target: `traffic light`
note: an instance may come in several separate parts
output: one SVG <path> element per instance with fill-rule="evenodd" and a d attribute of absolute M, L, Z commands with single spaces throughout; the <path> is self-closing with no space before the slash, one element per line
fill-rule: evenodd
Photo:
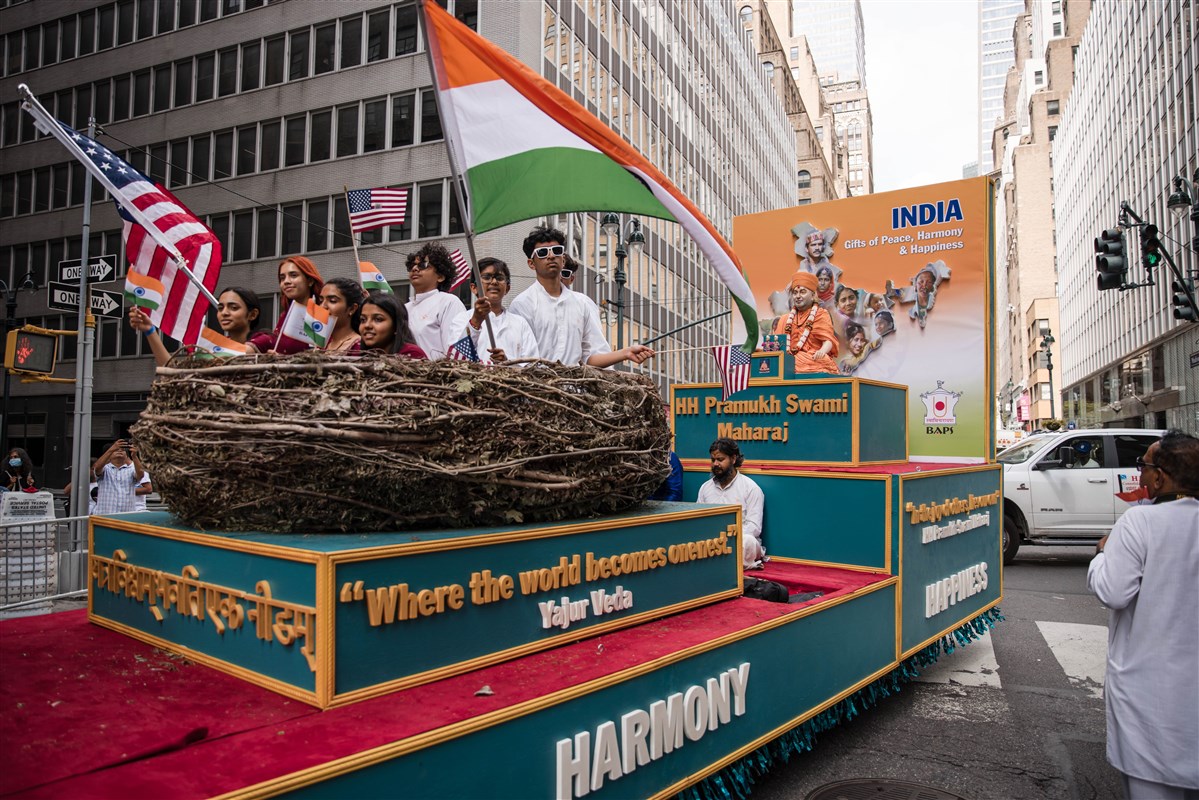
<path fill-rule="evenodd" d="M 1099 238 L 1094 239 L 1095 262 L 1098 273 L 1098 287 L 1099 291 L 1121 288 L 1125 283 L 1125 278 L 1128 269 L 1125 257 L 1125 236 L 1120 228 L 1104 230 Z"/>
<path fill-rule="evenodd" d="M 1162 260 L 1161 243 L 1158 228 L 1152 224 L 1147 224 L 1141 230 L 1141 241 L 1142 263 L 1146 270 L 1150 272 L 1160 264 Z"/>
<path fill-rule="evenodd" d="M 1199 321 L 1199 316 L 1192 301 L 1194 296 L 1195 282 L 1192 278 L 1184 281 L 1174 280 L 1171 285 L 1172 291 L 1173 315 L 1175 319 L 1194 322 Z"/>
<path fill-rule="evenodd" d="M 56 362 L 58 339 L 57 335 L 39 332 L 21 328 L 8 332 L 4 365 L 11 372 L 50 375 L 54 372 Z"/>

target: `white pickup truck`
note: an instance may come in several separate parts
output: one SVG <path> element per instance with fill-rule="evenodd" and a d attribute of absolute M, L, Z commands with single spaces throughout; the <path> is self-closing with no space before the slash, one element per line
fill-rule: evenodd
<path fill-rule="evenodd" d="M 1033 435 L 996 456 L 1004 468 L 1003 550 L 1004 564 L 1011 564 L 1021 545 L 1059 546 L 1064 545 L 1094 546 L 1130 505 L 1115 495 L 1139 487 L 1139 472 L 1135 462 L 1165 431 L 1146 429 L 1091 429 Z"/>

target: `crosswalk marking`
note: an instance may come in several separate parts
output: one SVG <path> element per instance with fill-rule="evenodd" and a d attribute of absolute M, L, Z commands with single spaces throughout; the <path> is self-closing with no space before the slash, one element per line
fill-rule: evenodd
<path fill-rule="evenodd" d="M 991 633 L 989 633 L 965 647 L 959 647 L 951 654 L 942 656 L 935 664 L 923 671 L 917 680 L 921 682 L 947 684 L 951 682 L 967 686 L 983 686 L 1000 687 L 999 667 L 992 644 Z"/>
<path fill-rule="evenodd" d="M 1037 625 L 1043 637 L 1072 684 L 1084 690 L 1093 697 L 1102 699 L 1106 668 L 1107 646 L 1107 626 L 1038 621 Z"/>

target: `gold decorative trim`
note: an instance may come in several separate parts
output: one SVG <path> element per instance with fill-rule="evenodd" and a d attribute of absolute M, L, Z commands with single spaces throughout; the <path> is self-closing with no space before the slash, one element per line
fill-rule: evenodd
<path fill-rule="evenodd" d="M 96 519 L 102 521 L 102 527 L 110 528 L 114 530 L 200 545 L 231 551 L 272 557 L 295 562 L 314 564 L 318 563 L 320 552 L 316 551 L 244 540 L 233 540 L 220 535 L 196 531 L 161 527 L 115 519 L 110 517 L 93 517 L 89 524 L 94 527 Z"/>

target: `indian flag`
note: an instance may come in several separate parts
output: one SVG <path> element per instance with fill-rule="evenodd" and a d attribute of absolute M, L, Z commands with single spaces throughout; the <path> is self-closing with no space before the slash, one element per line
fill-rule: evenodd
<path fill-rule="evenodd" d="M 570 211 L 619 211 L 676 221 L 692 237 L 730 291 L 748 332 L 747 350 L 756 345 L 758 326 L 754 298 L 735 253 L 706 217 L 654 165 L 571 98 L 516 59 L 457 21 L 433 0 L 423 0 L 423 10 L 447 142 L 467 182 L 466 205 L 474 233 L 537 217 Z"/>
<path fill-rule="evenodd" d="M 125 298 L 131 303 L 143 309 L 148 313 L 156 309 L 161 305 L 165 291 L 164 283 L 131 269 L 127 273 L 124 291 Z"/>
<path fill-rule="evenodd" d="M 388 282 L 376 266 L 370 262 L 359 262 L 360 283 L 367 292 L 380 292 L 390 294 L 394 293 Z"/>
<path fill-rule="evenodd" d="M 314 299 L 309 298 L 304 314 L 304 321 L 303 325 L 304 331 L 308 338 L 318 348 L 324 349 L 332 332 L 335 318 L 331 317 L 328 310 L 317 304 Z"/>
<path fill-rule="evenodd" d="M 233 357 L 248 354 L 247 346 L 237 342 L 212 329 L 205 326 L 201 330 L 195 346 L 206 349 L 216 355 L 222 357 Z"/>

